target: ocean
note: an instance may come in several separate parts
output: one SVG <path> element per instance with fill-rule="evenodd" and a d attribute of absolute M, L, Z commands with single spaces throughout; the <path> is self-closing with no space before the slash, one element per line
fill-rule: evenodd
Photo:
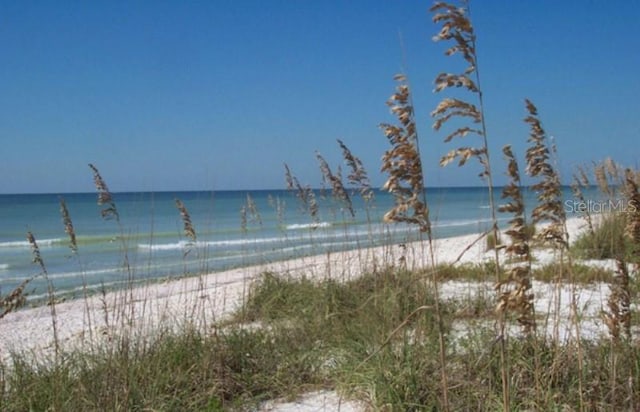
<path fill-rule="evenodd" d="M 47 285 L 39 265 L 34 264 L 31 247 L 26 237 L 28 232 L 32 232 L 40 249 L 41 257 L 57 295 L 78 297 L 86 290 L 94 291 L 119 287 L 132 278 L 140 282 L 216 272 L 236 267 L 395 242 L 406 242 L 419 239 L 420 233 L 413 227 L 402 224 L 382 224 L 382 216 L 394 203 L 393 195 L 376 190 L 374 200 L 367 205 L 357 194 L 352 197 L 356 217 L 351 216 L 340 203 L 319 191 L 315 192 L 319 205 L 318 217 L 314 220 L 304 211 L 295 195 L 287 191 L 270 190 L 266 191 L 214 191 L 113 193 L 113 199 L 119 213 L 119 221 L 102 219 L 96 193 L 52 194 L 0 194 L 0 294 L 6 294 L 28 277 L 35 277 L 27 288 L 31 300 L 46 297 Z M 484 231 L 490 226 L 490 213 L 487 189 L 476 187 L 427 189 L 435 239 Z M 78 248 L 76 254 L 71 251 L 69 238 L 65 232 L 60 210 L 60 198 L 65 201 L 76 232 Z M 196 243 L 185 237 L 183 223 L 174 199 L 180 199 L 188 209 L 197 238 Z M 248 213 L 244 224 L 241 211 L 250 196 L 257 213 Z M 528 192 L 525 198 L 528 205 L 534 205 L 534 193 Z M 509 215 L 499 215 L 502 225 L 509 219 Z"/>

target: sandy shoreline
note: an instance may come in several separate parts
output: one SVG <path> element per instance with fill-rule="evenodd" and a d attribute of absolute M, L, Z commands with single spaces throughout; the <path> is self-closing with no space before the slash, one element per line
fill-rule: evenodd
<path fill-rule="evenodd" d="M 318 278 L 349 279 L 365 271 L 391 264 L 398 264 L 403 256 L 409 268 L 430 265 L 426 253 L 426 244 L 414 243 L 405 246 L 393 245 L 313 256 L 234 269 L 196 277 L 179 279 L 137 287 L 127 291 L 118 291 L 60 303 L 55 306 L 58 338 L 62 347 L 68 349 L 88 339 L 102 339 L 117 331 L 118 325 L 127 324 L 135 331 L 153 331 L 160 327 L 170 327 L 179 325 L 191 319 L 197 319 L 206 326 L 230 313 L 241 304 L 251 282 L 266 271 L 275 273 Z M 2 356 L 5 360 L 10 351 L 23 352 L 39 355 L 52 353 L 53 343 L 53 330 L 51 308 L 46 306 L 22 310 L 10 314 L 0 322 L 0 339 Z M 436 263 L 450 263 L 455 261 L 464 253 L 459 262 L 478 262 L 493 259 L 493 252 L 484 252 L 485 242 L 479 241 L 469 247 L 478 238 L 478 234 L 474 234 L 435 240 Z M 572 219 L 567 222 L 571 238 L 575 239 L 584 226 L 580 219 Z M 553 257 L 550 252 L 538 251 L 535 255 L 539 265 L 551 261 Z M 443 297 L 447 296 L 447 286 L 443 284 Z"/>

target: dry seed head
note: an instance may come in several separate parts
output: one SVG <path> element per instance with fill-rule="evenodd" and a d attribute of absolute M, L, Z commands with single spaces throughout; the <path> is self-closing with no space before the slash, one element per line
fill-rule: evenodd
<path fill-rule="evenodd" d="M 247 193 L 246 200 L 246 206 L 242 206 L 242 214 L 244 217 L 244 222 L 245 228 L 247 221 L 247 215 L 251 222 L 257 223 L 260 227 L 262 224 L 262 219 L 255 202 L 249 193 Z"/>
<path fill-rule="evenodd" d="M 607 305 L 608 311 L 603 314 L 605 323 L 609 330 L 610 336 L 615 340 L 619 340 L 622 331 L 627 338 L 631 338 L 631 321 L 629 280 L 630 280 L 628 269 L 626 263 L 622 258 L 616 259 L 617 269 L 610 285 L 610 294 L 607 300 Z"/>
<path fill-rule="evenodd" d="M 495 287 L 499 294 L 496 312 L 503 313 L 514 312 L 525 334 L 530 334 L 535 330 L 536 324 L 533 306 L 533 293 L 531 293 L 531 260 L 528 229 L 526 225 L 524 202 L 520 188 L 521 184 L 520 175 L 517 161 L 509 144 L 502 149 L 508 163 L 507 172 L 510 179 L 509 183 L 503 188 L 502 199 L 512 199 L 507 203 L 502 205 L 497 209 L 503 213 L 510 213 L 514 216 L 509 220 L 509 227 L 505 232 L 510 238 L 510 244 L 504 249 L 507 254 L 513 257 L 516 262 L 507 271 L 507 277 L 499 282 Z"/>
<path fill-rule="evenodd" d="M 286 163 L 284 164 L 285 170 L 285 178 L 287 186 L 287 190 L 294 190 L 295 188 L 294 179 L 292 174 L 287 164 Z"/>
<path fill-rule="evenodd" d="M 462 87 L 476 94 L 479 90 L 477 86 L 473 80 L 471 80 L 467 74 L 458 75 L 454 74 L 446 73 L 440 73 L 435 80 L 435 92 L 439 92 L 447 88 L 453 87 L 458 88 Z"/>
<path fill-rule="evenodd" d="M 241 228 L 242 232 L 247 232 L 247 220 L 248 222 L 247 215 L 247 211 L 246 206 L 243 205 L 240 210 L 241 224 Z"/>
<path fill-rule="evenodd" d="M 343 203 L 343 204 L 347 209 L 352 217 L 355 217 L 355 212 L 349 195 L 343 184 L 340 174 L 333 174 L 328 164 L 318 151 L 315 153 L 320 165 L 320 169 L 323 175 L 323 179 L 331 184 L 332 190 L 332 194 L 334 198 Z"/>
<path fill-rule="evenodd" d="M 431 116 L 436 119 L 434 123 L 433 128 L 437 131 L 449 120 L 456 117 L 464 117 L 469 118 L 472 122 L 477 124 L 481 122 L 481 114 L 475 105 L 455 98 L 444 98 L 438 105 L 435 110 L 431 112 Z M 475 129 L 468 129 L 479 135 L 482 135 L 482 131 Z M 447 141 L 451 140 L 453 137 L 447 137 Z"/>
<path fill-rule="evenodd" d="M 25 288 L 27 285 L 34 278 L 28 278 L 19 285 L 10 293 L 6 296 L 0 299 L 0 319 L 4 318 L 7 314 L 24 306 L 26 302 L 26 297 Z"/>
<path fill-rule="evenodd" d="M 119 215 L 114 202 L 113 197 L 111 193 L 108 188 L 107 184 L 101 176 L 98 170 L 93 164 L 89 164 L 89 166 L 93 172 L 93 177 L 95 186 L 98 193 L 98 202 L 97 202 L 99 206 L 105 206 L 101 211 L 101 216 L 106 219 L 114 218 L 119 221 Z"/>
<path fill-rule="evenodd" d="M 486 154 L 486 149 L 482 148 L 460 147 L 462 148 L 453 149 L 440 159 L 440 166 L 445 166 L 458 158 L 458 166 L 464 166 L 468 160 L 473 157 L 480 159 L 482 155 Z"/>
<path fill-rule="evenodd" d="M 70 248 L 73 253 L 77 253 L 77 248 L 78 250 L 75 231 L 73 225 L 65 200 L 62 198 L 60 198 L 60 209 L 63 221 L 65 232 L 69 236 L 70 242 Z"/>
<path fill-rule="evenodd" d="M 295 196 L 299 199 L 302 206 L 303 212 L 308 212 L 314 221 L 318 221 L 319 207 L 317 203 L 316 197 L 312 189 L 308 186 L 303 187 L 295 176 L 291 172 L 287 164 L 284 164 L 285 170 L 285 175 L 287 183 L 287 189 L 291 191 L 295 191 Z"/>
<path fill-rule="evenodd" d="M 636 173 L 630 169 L 626 169 L 625 172 L 624 190 L 627 203 L 627 214 L 626 235 L 633 241 L 634 250 L 636 255 L 640 255 L 640 194 L 638 185 L 636 181 Z"/>
<path fill-rule="evenodd" d="M 472 25 L 470 20 L 467 16 L 467 10 L 445 2 L 438 2 L 430 8 L 430 12 L 435 12 L 433 22 L 437 24 L 442 24 L 441 30 L 437 35 L 433 37 L 433 41 L 453 41 L 453 46 L 446 50 L 445 54 L 449 56 L 459 52 L 469 65 L 464 73 L 470 73 L 474 71 L 476 66 L 475 45 L 475 37 Z"/>
<path fill-rule="evenodd" d="M 277 219 L 281 226 L 284 222 L 284 215 L 285 203 L 278 197 L 275 198 L 269 194 L 268 197 L 268 202 L 269 206 L 273 208 L 276 211 Z"/>
<path fill-rule="evenodd" d="M 616 188 L 619 186 L 625 186 L 625 178 L 624 173 L 619 165 L 613 161 L 609 156 L 599 163 L 594 162 L 594 173 L 597 184 L 601 192 L 612 198 L 616 198 Z"/>
<path fill-rule="evenodd" d="M 590 187 L 591 184 L 586 171 L 583 166 L 578 166 L 577 171 L 578 169 L 578 175 L 579 179 L 577 179 L 580 185 L 586 188 Z"/>
<path fill-rule="evenodd" d="M 611 157 L 607 157 L 604 161 L 604 164 L 608 174 L 612 178 L 614 182 L 619 181 L 620 177 L 620 170 L 619 166 Z"/>
<path fill-rule="evenodd" d="M 571 189 L 574 196 L 582 204 L 586 204 L 586 200 L 582 191 L 582 188 L 589 188 L 589 181 L 587 176 L 582 167 L 578 167 L 578 175 L 574 174 L 573 179 L 571 185 Z M 585 208 L 582 214 L 583 217 L 587 223 L 588 231 L 591 235 L 595 235 L 595 231 L 589 208 Z"/>
<path fill-rule="evenodd" d="M 563 248 L 568 248 L 567 234 L 565 229 L 566 215 L 562 202 L 562 193 L 560 179 L 555 169 L 551 163 L 551 152 L 547 144 L 546 134 L 538 117 L 538 111 L 535 105 L 529 100 L 525 98 L 525 103 L 528 114 L 524 121 L 530 125 L 530 136 L 528 140 L 531 144 L 526 153 L 527 167 L 526 172 L 532 177 L 539 179 L 538 183 L 532 185 L 532 189 L 537 193 L 538 205 L 532 210 L 532 219 L 534 224 L 544 221 L 551 222 L 538 234 L 538 238 L 544 242 L 550 242 Z"/>
<path fill-rule="evenodd" d="M 394 194 L 396 204 L 383 218 L 385 222 L 404 222 L 417 225 L 422 232 L 430 232 L 431 226 L 428 214 L 428 208 L 424 199 L 424 184 L 421 160 L 419 153 L 416 127 L 411 103 L 410 92 L 405 76 L 401 75 L 395 77 L 400 83 L 387 103 L 394 115 L 398 118 L 400 125 L 383 124 L 379 125 L 393 147 L 383 154 L 381 171 L 390 174 L 382 189 Z"/>
<path fill-rule="evenodd" d="M 179 199 L 175 199 L 176 206 L 180 213 L 184 228 L 184 232 L 185 236 L 191 240 L 192 242 L 196 242 L 197 238 L 195 230 L 192 223 L 190 215 L 186 207 L 183 202 Z"/>
<path fill-rule="evenodd" d="M 433 18 L 434 22 L 442 25 L 441 30 L 434 38 L 435 41 L 447 41 L 454 44 L 445 53 L 448 57 L 459 52 L 469 65 L 461 74 L 451 73 L 440 73 L 435 80 L 435 92 L 440 92 L 450 88 L 463 88 L 476 95 L 481 103 L 481 94 L 477 83 L 478 79 L 476 70 L 477 64 L 474 33 L 466 8 L 461 8 L 445 2 L 438 2 L 430 10 L 435 13 Z M 484 133 L 483 115 L 476 105 L 459 99 L 451 98 L 444 98 L 430 115 L 434 118 L 433 129 L 439 130 L 452 119 L 469 121 L 473 124 L 481 124 L 482 127 L 461 126 L 457 127 L 445 137 L 444 141 L 449 142 L 456 138 L 463 138 L 470 134 L 476 135 L 482 138 L 482 145 L 478 147 L 462 147 L 451 150 L 440 159 L 440 165 L 445 166 L 457 159 L 459 166 L 463 166 L 471 158 L 476 158 L 482 166 L 482 171 L 478 174 L 482 179 L 490 177 L 490 168 Z M 469 76 L 476 71 L 476 81 Z"/>
<path fill-rule="evenodd" d="M 373 193 L 367 173 L 361 161 L 358 157 L 354 156 L 347 146 L 342 141 L 338 139 L 338 143 L 342 150 L 344 159 L 351 172 L 347 177 L 349 183 L 357 188 L 360 194 L 365 201 L 370 201 L 373 197 Z"/>
<path fill-rule="evenodd" d="M 27 234 L 27 239 L 31 247 L 32 257 L 32 263 L 39 265 L 43 274 L 47 275 L 47 271 L 43 260 L 41 254 L 39 247 L 35 238 L 30 230 Z"/>
<path fill-rule="evenodd" d="M 607 177 L 606 168 L 603 162 L 594 164 L 594 173 L 598 186 L 602 193 L 612 196 L 611 188 L 610 188 L 608 179 Z"/>

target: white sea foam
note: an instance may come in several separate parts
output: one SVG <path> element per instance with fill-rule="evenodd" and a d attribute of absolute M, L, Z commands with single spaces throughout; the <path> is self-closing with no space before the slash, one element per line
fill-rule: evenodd
<path fill-rule="evenodd" d="M 110 268 L 108 269 L 98 269 L 86 271 L 79 271 L 65 272 L 49 274 L 49 278 L 56 279 L 68 278 L 83 277 L 91 277 L 95 275 L 105 274 L 110 273 L 117 273 L 123 270 L 119 268 Z"/>
<path fill-rule="evenodd" d="M 14 248 L 27 247 L 31 247 L 31 245 L 28 241 L 24 240 L 25 241 L 14 241 L 0 242 L 0 248 Z M 60 238 L 55 238 L 53 239 L 36 239 L 36 243 L 37 243 L 39 247 L 44 246 L 51 246 L 57 243 L 63 242 L 64 240 Z"/>
<path fill-rule="evenodd" d="M 261 244 L 279 242 L 283 240 L 282 238 L 273 237 L 271 238 L 262 238 L 240 239 L 213 241 L 200 241 L 193 243 L 194 242 L 183 241 L 161 244 L 138 244 L 139 249 L 160 251 L 181 250 L 191 247 L 201 248 L 212 247 L 240 246 L 244 245 Z"/>
<path fill-rule="evenodd" d="M 59 272 L 49 273 L 48 276 L 49 279 L 63 279 L 85 277 L 89 278 L 96 275 L 106 274 L 113 273 L 117 273 L 123 269 L 117 268 L 110 268 L 108 269 L 98 269 L 86 271 L 81 271 Z M 4 282 L 21 282 L 25 280 L 24 275 L 19 277 L 3 277 L 2 280 Z M 3 265 L 0 265 L 0 270 L 3 270 Z M 5 270 L 10 266 L 7 263 Z"/>
<path fill-rule="evenodd" d="M 472 225 L 491 222 L 491 219 L 463 219 L 459 220 L 455 220 L 440 222 L 437 223 L 433 226 L 440 227 L 452 227 Z"/>
<path fill-rule="evenodd" d="M 439 227 L 450 227 L 465 226 L 481 224 L 487 224 L 492 222 L 492 219 L 488 218 L 486 219 L 466 219 L 454 220 L 439 222 L 435 223 L 434 226 Z M 510 218 L 498 218 L 497 221 L 504 221 Z"/>
<path fill-rule="evenodd" d="M 8 270 L 10 266 L 10 265 L 6 263 L 2 263 L 1 265 L 0 263 L 0 271 L 4 270 Z"/>
<path fill-rule="evenodd" d="M 314 229 L 330 227 L 332 223 L 326 222 L 312 222 L 314 223 L 296 224 L 291 224 L 286 226 L 287 231 L 288 230 L 295 230 Z"/>
<path fill-rule="evenodd" d="M 190 245 L 190 242 L 184 241 L 180 241 L 175 243 L 161 244 L 138 244 L 138 249 L 163 251 L 164 250 L 178 250 L 183 249 Z"/>

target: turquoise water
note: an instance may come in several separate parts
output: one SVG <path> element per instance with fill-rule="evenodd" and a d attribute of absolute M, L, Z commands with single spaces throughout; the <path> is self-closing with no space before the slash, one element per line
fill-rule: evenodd
<path fill-rule="evenodd" d="M 356 194 L 354 198 L 355 218 L 345 212 L 336 201 L 317 192 L 320 208 L 316 222 L 302 211 L 298 200 L 289 191 L 266 191 L 226 191 L 204 192 L 114 193 L 114 200 L 120 215 L 120 221 L 101 219 L 96 194 L 88 193 L 56 195 L 49 194 L 0 195 L 0 292 L 6 293 L 26 278 L 37 276 L 28 289 L 33 299 L 46 293 L 46 284 L 37 265 L 32 263 L 31 248 L 25 237 L 29 230 L 34 234 L 49 276 L 58 292 L 79 295 L 84 282 L 91 289 L 118 287 L 130 276 L 139 281 L 218 271 L 234 267 L 393 242 L 404 242 L 417 239 L 419 235 L 414 228 L 399 224 L 385 225 L 380 218 L 393 205 L 393 196 L 377 191 L 374 200 L 368 208 Z M 446 237 L 486 230 L 489 224 L 490 214 L 487 190 L 483 188 L 436 188 L 427 191 L 435 237 Z M 77 235 L 78 253 L 72 254 L 62 221 L 59 203 L 60 197 L 64 198 Z M 174 202 L 176 198 L 182 199 L 189 212 L 197 235 L 197 242 L 191 245 L 183 232 L 183 223 Z M 241 222 L 241 208 L 246 204 L 248 194 L 252 197 L 261 219 L 248 220 L 244 229 Z M 529 192 L 526 203 L 533 204 L 533 194 Z M 503 223 L 510 217 L 499 216 Z"/>

